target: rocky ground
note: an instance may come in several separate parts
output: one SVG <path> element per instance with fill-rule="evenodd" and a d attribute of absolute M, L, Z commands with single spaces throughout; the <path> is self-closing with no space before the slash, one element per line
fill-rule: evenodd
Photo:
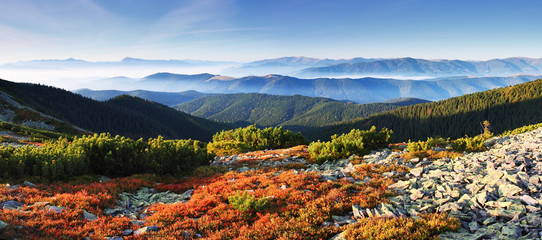
<path fill-rule="evenodd" d="M 388 187 L 397 193 L 388 203 L 384 203 L 373 209 L 365 209 L 354 205 L 351 212 L 344 216 L 333 216 L 333 221 L 324 224 L 340 226 L 355 223 L 357 218 L 388 217 L 408 217 L 417 218 L 420 213 L 444 212 L 461 220 L 461 229 L 457 232 L 448 232 L 441 235 L 441 239 L 537 239 L 542 237 L 542 196 L 542 128 L 522 134 L 491 139 L 485 143 L 489 151 L 477 153 L 466 153 L 461 157 L 453 159 L 445 158 L 434 160 L 416 158 L 408 160 L 401 158 L 402 152 L 387 150 L 376 151 L 364 157 L 364 162 L 385 165 L 398 164 L 409 168 L 411 172 L 385 172 L 384 176 L 402 179 Z M 304 166 L 295 171 L 306 172 L 317 172 L 325 181 L 335 181 L 342 178 L 362 185 L 371 179 L 357 180 L 348 175 L 356 170 L 356 165 L 347 159 L 321 164 L 311 164 L 306 161 L 303 154 L 307 150 L 299 147 L 280 151 L 268 151 L 216 158 L 212 165 L 231 167 L 240 171 L 247 171 L 264 167 L 278 167 L 290 165 Z M 182 194 L 167 192 L 157 193 L 153 188 L 145 188 L 133 193 L 122 193 L 116 206 L 104 212 L 113 216 L 126 216 L 132 220 L 133 224 L 142 225 L 151 213 L 146 210 L 151 204 L 160 202 L 167 204 L 187 201 L 191 196 L 193 190 L 189 190 Z M 157 227 L 150 226 L 134 231 L 127 228 L 125 235 L 142 234 L 148 231 L 158 231 Z M 22 204 L 14 201 L 0 203 L 1 208 L 20 208 Z M 47 203 L 39 203 L 49 211 L 62 211 L 60 207 L 51 206 Z M 237 168 L 240 163 L 251 163 L 243 167 Z M 345 239 L 339 234 L 332 239 Z M 84 216 L 92 221 L 92 213 Z M 0 221 L 0 229 L 6 226 Z M 121 235 L 110 239 L 122 239 Z"/>
<path fill-rule="evenodd" d="M 356 218 L 371 217 L 410 217 L 417 218 L 419 213 L 445 212 L 461 221 L 461 230 L 455 233 L 450 232 L 440 235 L 441 239 L 533 239 L 542 237 L 542 213 L 540 213 L 542 202 L 541 194 L 542 186 L 542 129 L 516 135 L 491 139 L 486 142 L 489 151 L 477 153 L 470 153 L 455 159 L 444 158 L 436 160 L 416 159 L 407 160 L 400 158 L 401 152 L 392 152 L 388 148 L 363 157 L 365 162 L 379 164 L 399 164 L 411 169 L 408 174 L 392 172 L 383 174 L 389 176 L 400 174 L 408 179 L 389 186 L 399 194 L 390 199 L 390 203 L 385 203 L 374 209 L 363 209 L 354 204 L 351 214 L 346 216 L 334 216 L 335 222 L 330 224 L 340 225 L 354 223 Z M 346 160 L 320 164 L 307 164 L 308 168 L 299 171 L 319 172 L 323 179 L 332 181 L 342 178 L 348 178 L 348 173 L 353 172 L 356 166 Z M 305 159 L 285 157 L 278 161 L 262 161 L 257 165 L 278 166 L 293 163 L 306 163 Z M 216 159 L 215 164 L 223 165 L 234 164 L 242 160 L 242 156 L 230 156 Z M 246 166 L 242 171 L 251 170 Z M 333 239 L 342 239 L 340 235 Z"/>

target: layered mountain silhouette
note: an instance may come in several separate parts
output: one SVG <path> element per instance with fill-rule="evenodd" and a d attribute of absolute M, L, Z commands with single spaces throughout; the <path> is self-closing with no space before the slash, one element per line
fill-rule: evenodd
<path fill-rule="evenodd" d="M 337 100 L 347 100 L 359 103 L 381 102 L 400 97 L 416 98 L 436 101 L 456 96 L 532 81 L 541 77 L 533 75 L 519 75 L 504 77 L 459 77 L 439 78 L 423 80 L 401 80 L 385 78 L 325 78 L 305 79 L 279 75 L 253 76 L 234 78 L 210 74 L 187 75 L 183 74 L 157 73 L 146 77 L 133 83 L 134 87 L 159 91 L 176 91 L 193 90 L 210 93 L 260 93 L 276 95 L 298 95 L 329 98 Z"/>
<path fill-rule="evenodd" d="M 325 59 L 305 57 L 281 57 L 283 58 L 267 59 L 246 63 L 241 66 L 244 67 L 274 67 L 295 66 L 310 67 L 322 66 L 326 66 L 347 63 L 370 62 L 380 60 L 378 59 L 359 58 L 345 59 Z"/>
<path fill-rule="evenodd" d="M 126 57 L 119 61 L 100 61 L 94 62 L 71 58 L 65 59 L 48 59 L 38 60 L 22 61 L 0 65 L 3 68 L 33 68 L 54 69 L 71 68 L 75 67 L 80 68 L 103 67 L 141 67 L 164 66 L 189 66 L 210 65 L 233 64 L 233 62 L 213 61 L 193 60 L 189 59 L 177 60 L 154 60 Z"/>
<path fill-rule="evenodd" d="M 0 69 L 26 69 L 30 71 L 42 69 L 93 69 L 99 72 L 105 69 L 122 69 L 127 70 L 160 69 L 156 71 L 176 71 L 188 73 L 201 72 L 193 70 L 196 68 L 223 75 L 239 77 L 243 76 L 272 74 L 294 76 L 299 78 L 336 77 L 389 77 L 402 79 L 407 78 L 428 78 L 458 76 L 485 77 L 508 76 L 518 74 L 525 74 L 538 75 L 542 74 L 542 58 L 528 58 L 520 57 L 497 59 L 482 61 L 448 60 L 433 60 L 409 58 L 368 58 L 336 59 L 301 57 L 284 57 L 246 62 L 209 61 L 188 59 L 178 60 L 152 60 L 127 57 L 119 61 L 103 61 L 93 62 L 70 58 L 58 60 L 59 59 L 23 61 L 0 65 Z"/>
<path fill-rule="evenodd" d="M 315 67 L 304 69 L 298 73 L 303 76 L 312 76 L 316 77 L 325 76 L 350 76 L 354 75 L 367 76 L 428 76 L 432 77 L 455 76 L 460 76 L 464 75 L 471 76 L 505 76 L 517 74 L 542 74 L 542 59 L 536 58 L 516 58 L 496 59 L 485 61 L 440 60 L 431 60 L 408 58 L 398 58 L 394 59 L 385 59 L 366 62 L 344 63 L 320 67 Z"/>

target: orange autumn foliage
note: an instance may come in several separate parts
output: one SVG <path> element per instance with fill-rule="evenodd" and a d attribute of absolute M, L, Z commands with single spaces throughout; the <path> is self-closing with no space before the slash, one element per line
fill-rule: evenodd
<path fill-rule="evenodd" d="M 393 193 L 387 190 L 388 185 L 394 182 L 393 178 L 383 177 L 381 173 L 393 171 L 403 172 L 409 169 L 397 165 L 383 166 L 371 164 L 361 164 L 349 176 L 362 181 L 369 176 L 370 180 L 361 184 L 345 179 L 334 181 L 326 181 L 316 173 L 306 173 L 278 168 L 274 169 L 263 169 L 244 172 L 231 171 L 226 173 L 208 176 L 184 178 L 160 177 L 153 175 L 140 175 L 103 182 L 81 183 L 58 183 L 46 185 L 39 184 L 36 188 L 22 187 L 11 189 L 4 186 L 0 187 L 0 201 L 14 200 L 26 203 L 22 210 L 3 210 L 0 215 L 0 219 L 10 225 L 5 230 L 0 232 L 0 239 L 83 239 L 88 236 L 92 239 L 100 239 L 120 235 L 124 229 L 137 229 L 141 226 L 131 224 L 128 218 L 104 216 L 105 208 L 112 207 L 118 199 L 118 194 L 122 192 L 133 192 L 142 187 L 151 187 L 159 191 L 171 191 L 182 193 L 189 189 L 195 189 L 190 200 L 184 203 L 168 204 L 154 204 L 148 210 L 145 226 L 157 225 L 161 230 L 140 236 L 123 236 L 124 239 L 189 239 L 193 238 L 214 239 L 328 239 L 346 228 L 323 223 L 332 221 L 332 215 L 344 215 L 351 211 L 352 203 L 365 207 L 373 207 L 387 200 Z M 266 199 L 265 206 L 244 211 L 237 210 L 227 198 L 241 193 L 259 199 Z M 65 209 L 60 214 L 32 204 L 45 201 Z M 83 209 L 97 215 L 97 220 L 89 221 L 84 219 Z M 377 224 L 379 220 L 365 219 L 367 227 Z M 438 226 L 455 226 L 450 222 L 445 222 Z M 416 232 L 409 228 L 405 228 L 401 231 Z"/>

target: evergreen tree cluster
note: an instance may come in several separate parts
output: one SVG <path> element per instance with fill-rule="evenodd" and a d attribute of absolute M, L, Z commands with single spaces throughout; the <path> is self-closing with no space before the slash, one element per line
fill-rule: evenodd
<path fill-rule="evenodd" d="M 460 138 L 466 135 L 473 136 L 484 133 L 484 120 L 491 122 L 492 131 L 497 134 L 509 129 L 542 122 L 542 79 L 521 84 L 462 96 L 436 102 L 407 106 L 388 112 L 381 113 L 365 118 L 340 123 L 308 132 L 303 132 L 308 139 L 324 139 L 333 134 L 349 132 L 352 128 L 367 129 L 374 124 L 378 128 L 387 127 L 394 130 L 394 141 L 420 140 L 435 136 L 444 136 L 452 138 Z"/>

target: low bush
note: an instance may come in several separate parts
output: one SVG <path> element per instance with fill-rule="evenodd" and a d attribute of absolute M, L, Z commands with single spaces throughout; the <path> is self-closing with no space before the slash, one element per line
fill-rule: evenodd
<path fill-rule="evenodd" d="M 214 156 L 207 153 L 207 149 L 203 143 L 195 140 L 166 140 L 160 137 L 146 141 L 138 140 L 117 136 L 113 137 L 109 134 L 97 134 L 90 136 L 77 137 L 71 142 L 64 138 L 60 138 L 55 141 L 48 142 L 41 147 L 27 146 L 17 148 L 11 147 L 0 147 L 0 177 L 19 178 L 27 176 L 40 176 L 52 180 L 64 180 L 74 176 L 79 176 L 85 174 L 100 174 L 110 176 L 126 176 L 141 173 L 172 174 L 181 174 L 188 173 L 202 165 L 207 165 Z"/>
<path fill-rule="evenodd" d="M 262 130 L 256 127 L 256 125 L 252 125 L 248 127 L 219 132 L 214 135 L 212 140 L 207 147 L 209 152 L 215 153 L 219 156 L 237 154 L 257 150 L 286 148 L 299 145 L 303 145 L 307 143 L 306 139 L 299 133 L 295 133 L 288 130 L 283 130 L 283 127 L 267 128 Z"/>
<path fill-rule="evenodd" d="M 486 151 L 487 149 L 484 145 L 485 141 L 490 138 L 490 136 L 482 134 L 474 137 L 466 137 L 457 139 L 451 142 L 451 144 L 453 151 L 458 152 L 477 152 Z"/>
<path fill-rule="evenodd" d="M 263 197 L 258 199 L 253 195 L 249 194 L 245 191 L 242 193 L 238 193 L 235 195 L 228 197 L 228 200 L 232 207 L 242 212 L 252 211 L 254 212 L 258 212 L 266 208 L 269 202 L 269 198 Z"/>
<path fill-rule="evenodd" d="M 387 147 L 393 133 L 390 129 L 384 128 L 377 132 L 374 126 L 369 130 L 364 130 L 352 129 L 349 133 L 340 135 L 333 135 L 331 141 L 327 142 L 312 142 L 308 147 L 311 158 L 318 162 L 322 162 L 326 160 L 334 160 L 344 158 L 346 158 L 355 154 L 361 156 L 368 154 L 371 150 L 375 150 L 380 148 Z"/>
<path fill-rule="evenodd" d="M 538 123 L 540 124 L 536 124 L 525 126 L 511 130 L 506 131 L 501 134 L 500 136 L 507 136 L 512 135 L 519 134 L 531 131 L 539 128 L 542 127 L 542 123 Z"/>
<path fill-rule="evenodd" d="M 413 153 L 424 151 L 426 151 L 432 149 L 432 146 L 429 145 L 427 141 L 426 142 L 422 141 L 412 142 L 409 140 L 407 147 L 407 151 Z"/>
<path fill-rule="evenodd" d="M 448 145 L 449 141 L 440 137 L 433 138 L 431 137 L 424 142 L 422 141 L 412 142 L 409 140 L 407 147 L 407 151 L 414 153 L 414 152 L 427 151 L 433 149 L 433 147 L 444 147 Z"/>
<path fill-rule="evenodd" d="M 365 218 L 360 220 L 356 223 L 348 226 L 345 237 L 349 240 L 366 239 L 379 239 L 383 240 L 388 239 L 432 239 L 438 237 L 439 234 L 446 231 L 457 231 L 460 226 L 459 220 L 455 218 L 449 218 L 443 214 L 428 214 L 419 219 L 415 220 L 412 218 L 393 218 L 389 219 L 385 218 L 375 219 L 371 219 Z"/>

